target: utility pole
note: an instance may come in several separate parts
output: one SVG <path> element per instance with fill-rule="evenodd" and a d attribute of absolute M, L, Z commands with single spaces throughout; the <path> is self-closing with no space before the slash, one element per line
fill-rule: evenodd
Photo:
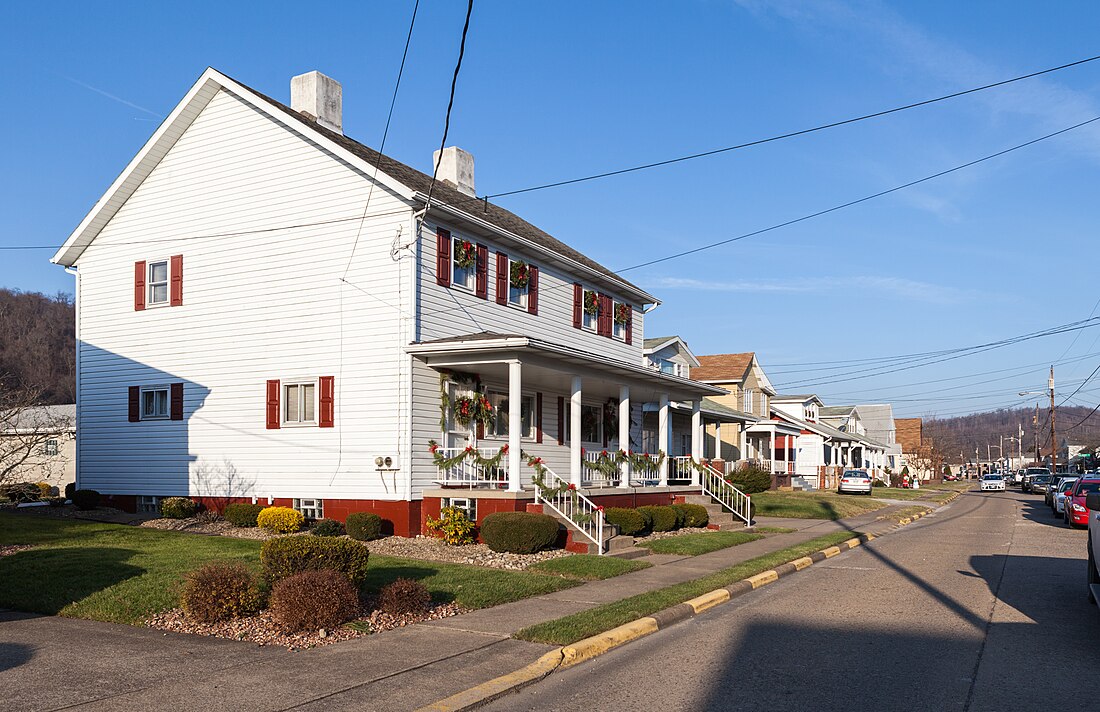
<path fill-rule="evenodd" d="M 1057 449 L 1055 423 L 1055 390 L 1053 364 L 1050 368 L 1049 384 L 1050 408 L 1050 431 L 1052 455 L 1052 466 L 1051 471 L 1053 475 L 1057 470 Z"/>
<path fill-rule="evenodd" d="M 1037 465 L 1041 465 L 1039 445 L 1038 424 L 1038 418 L 1039 406 L 1037 401 L 1035 409 L 1035 413 L 1033 417 L 1033 422 L 1034 440 L 1035 444 L 1034 449 L 1034 459 Z"/>

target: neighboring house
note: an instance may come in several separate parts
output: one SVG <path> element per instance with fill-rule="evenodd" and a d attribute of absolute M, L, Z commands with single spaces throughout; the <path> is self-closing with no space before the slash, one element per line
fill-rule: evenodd
<path fill-rule="evenodd" d="M 928 480 L 935 477 L 933 462 L 931 443 L 925 441 L 923 434 L 923 423 L 921 418 L 895 418 L 896 439 L 901 448 L 903 461 L 902 467 L 909 466 L 911 476 L 924 480 Z"/>
<path fill-rule="evenodd" d="M 851 447 L 848 466 L 869 471 L 874 476 L 878 478 L 886 477 L 885 468 L 889 467 L 887 453 L 891 446 L 871 436 L 865 423 L 864 410 L 875 406 L 845 405 L 843 406 L 824 406 L 819 409 L 819 416 L 822 422 L 842 432 L 857 437 Z M 882 433 L 881 411 L 873 410 L 872 423 L 879 429 L 875 432 Z"/>
<path fill-rule="evenodd" d="M 29 407 L 0 417 L 0 482 L 44 482 L 57 487 L 62 493 L 66 485 L 75 480 L 76 462 L 76 405 L 62 405 Z"/>
<path fill-rule="evenodd" d="M 534 500 L 535 457 L 548 469 L 546 486 L 573 483 L 599 502 L 665 503 L 678 494 L 699 492 L 699 472 L 684 462 L 703 457 L 703 398 L 727 396 L 725 388 L 645 366 L 644 317 L 658 299 L 507 210 L 475 197 L 473 157 L 452 146 L 437 156 L 438 180 L 343 136 L 340 84 L 315 72 L 293 78 L 289 107 L 208 68 L 52 259 L 75 271 L 78 336 L 78 483 L 104 493 L 117 507 L 153 509 L 160 497 L 175 495 L 284 504 L 311 516 L 343 518 L 352 511 L 376 511 L 401 535 L 415 534 L 446 505 L 463 506 L 478 520 L 495 510 L 524 511 Z M 658 443 L 672 442 L 673 403 L 687 404 L 690 432 L 680 461 L 655 456 L 600 470 L 584 463 L 605 449 L 641 450 L 645 415 L 654 410 Z"/>
<path fill-rule="evenodd" d="M 872 440 L 885 445 L 884 456 L 881 466 L 889 469 L 894 473 L 898 473 L 905 465 L 902 448 L 896 437 L 896 426 L 891 404 L 860 404 L 858 408 L 866 435 Z"/>
<path fill-rule="evenodd" d="M 799 434 L 794 437 L 796 445 L 795 466 L 796 483 L 805 489 L 830 488 L 836 484 L 837 470 L 851 465 L 854 448 L 860 441 L 858 436 L 854 436 L 821 422 L 819 412 L 824 405 L 816 395 L 777 395 L 771 398 L 771 407 L 773 416 L 801 429 Z"/>
<path fill-rule="evenodd" d="M 795 439 L 800 432 L 799 428 L 772 418 L 770 400 L 776 393 L 753 352 L 746 353 L 710 355 L 697 357 L 701 365 L 692 370 L 692 379 L 728 390 L 729 394 L 711 397 L 716 403 L 744 415 L 736 428 L 723 428 L 718 436 L 721 443 L 722 459 L 727 463 L 755 462 L 775 472 L 794 474 L 796 453 Z"/>

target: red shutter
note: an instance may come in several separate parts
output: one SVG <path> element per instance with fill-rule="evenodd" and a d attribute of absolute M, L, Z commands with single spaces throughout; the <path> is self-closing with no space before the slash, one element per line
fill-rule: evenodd
<path fill-rule="evenodd" d="M 557 442 L 559 446 L 564 445 L 565 439 L 565 400 L 563 396 L 557 396 Z"/>
<path fill-rule="evenodd" d="M 184 393 L 184 387 L 183 383 L 172 383 L 170 386 L 170 420 L 183 420 L 184 412 L 184 403 L 183 399 Z"/>
<path fill-rule="evenodd" d="M 334 427 L 334 376 L 324 376 L 319 378 L 319 404 L 320 408 L 319 421 L 319 427 L 328 428 Z"/>
<path fill-rule="evenodd" d="M 508 301 L 509 271 L 509 262 L 506 254 L 497 251 L 496 264 L 496 302 L 502 305 L 506 305 Z"/>
<path fill-rule="evenodd" d="M 482 299 L 487 299 L 488 263 L 488 247 L 479 243 L 476 247 L 476 261 L 475 290 L 476 296 Z"/>
<path fill-rule="evenodd" d="M 170 258 L 170 306 L 182 306 L 183 302 L 182 277 L 183 267 L 183 255 L 177 255 Z"/>
<path fill-rule="evenodd" d="M 134 280 L 134 309 L 139 311 L 145 309 L 146 273 L 146 261 L 139 261 L 135 263 Z"/>
<path fill-rule="evenodd" d="M 479 421 L 476 427 L 476 439 L 480 440 L 485 438 L 485 427 L 483 422 Z"/>
<path fill-rule="evenodd" d="M 529 266 L 529 273 L 528 300 L 528 312 L 533 315 L 538 315 L 538 292 L 539 270 L 537 266 Z"/>
<path fill-rule="evenodd" d="M 130 386 L 128 389 L 128 418 L 129 422 L 138 422 L 140 419 L 140 386 Z"/>
<path fill-rule="evenodd" d="M 629 305 L 626 305 L 628 310 L 627 319 L 625 326 L 625 342 L 628 346 L 632 344 L 632 329 L 633 311 L 633 307 Z"/>
<path fill-rule="evenodd" d="M 280 429 L 280 380 L 268 380 L 266 388 L 266 429 Z"/>
<path fill-rule="evenodd" d="M 608 336 L 612 336 L 613 331 L 612 326 L 613 312 L 611 297 L 599 293 L 598 298 L 599 309 L 597 325 L 597 331 L 599 335 Z"/>
<path fill-rule="evenodd" d="M 449 287 L 451 283 L 451 236 L 449 231 L 439 228 L 437 231 L 437 283 L 442 286 Z"/>
<path fill-rule="evenodd" d="M 573 288 L 574 295 L 573 302 L 573 327 L 578 329 L 582 328 L 583 320 L 583 287 L 578 283 L 574 283 Z"/>
<path fill-rule="evenodd" d="M 543 395 L 540 391 L 536 393 L 535 412 L 536 438 L 537 443 L 543 443 Z"/>

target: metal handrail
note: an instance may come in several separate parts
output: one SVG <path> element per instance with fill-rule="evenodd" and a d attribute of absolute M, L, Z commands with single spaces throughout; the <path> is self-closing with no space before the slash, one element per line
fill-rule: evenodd
<path fill-rule="evenodd" d="M 571 489 L 569 484 L 550 469 L 543 466 L 544 476 L 543 488 L 535 482 L 535 504 L 543 503 L 568 521 L 573 528 L 597 546 L 600 556 L 606 553 L 603 535 L 605 518 L 602 508 L 575 489 Z M 552 493 L 548 498 L 543 491 L 544 487 Z"/>
<path fill-rule="evenodd" d="M 502 458 L 499 466 L 489 469 L 483 468 L 465 459 L 450 467 L 440 470 L 440 478 L 435 482 L 445 485 L 460 485 L 467 486 L 472 489 L 478 486 L 492 486 L 507 485 L 509 481 L 507 462 L 507 458 Z M 443 458 L 451 458 L 463 452 L 466 448 L 440 448 L 439 452 Z M 478 452 L 482 457 L 491 458 L 497 454 L 497 450 L 489 448 L 478 448 Z"/>
<path fill-rule="evenodd" d="M 747 525 L 751 525 L 751 498 L 746 494 L 730 483 L 712 466 L 708 463 L 703 463 L 703 469 L 700 475 L 700 482 L 703 492 L 719 503 L 737 517 L 743 520 Z"/>

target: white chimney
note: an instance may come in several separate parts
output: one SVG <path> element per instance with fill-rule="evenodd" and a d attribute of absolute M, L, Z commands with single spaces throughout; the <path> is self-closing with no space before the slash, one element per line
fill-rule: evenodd
<path fill-rule="evenodd" d="M 342 134 L 342 89 L 340 83 L 333 79 L 316 71 L 312 71 L 291 78 L 291 107 L 294 111 L 306 114 L 320 125 Z"/>
<path fill-rule="evenodd" d="M 433 165 L 437 165 L 437 178 L 448 183 L 463 193 L 476 198 L 474 178 L 474 160 L 472 154 L 460 148 L 453 146 L 433 153 Z"/>

